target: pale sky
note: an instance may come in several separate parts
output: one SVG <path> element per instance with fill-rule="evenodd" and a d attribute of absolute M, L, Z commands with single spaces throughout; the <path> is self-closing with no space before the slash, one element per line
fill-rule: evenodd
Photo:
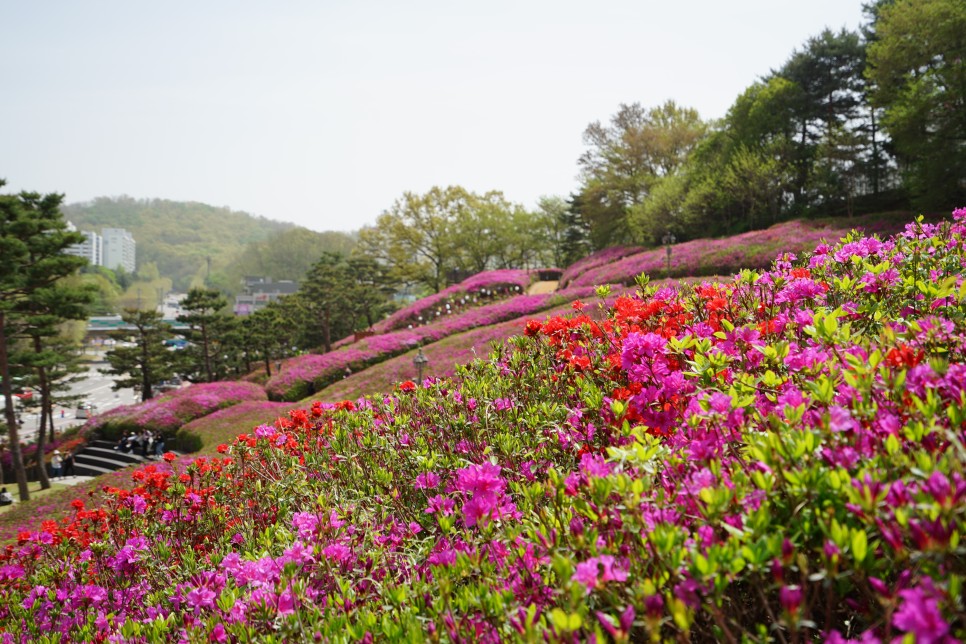
<path fill-rule="evenodd" d="M 472 191 L 502 190 L 509 200 L 532 209 L 541 195 L 566 196 L 577 188 L 577 160 L 584 149 L 581 133 L 592 120 L 607 121 L 624 102 L 655 106 L 669 99 L 698 110 L 704 119 L 721 118 L 738 94 L 827 27 L 855 29 L 862 23 L 861 0 L 598 0 L 374 1 L 108 0 L 0 0 L 0 176 L 9 182 L 2 191 L 64 192 L 68 203 L 119 195 L 203 202 L 322 230 L 354 230 L 371 223 L 406 191 L 422 193 L 434 186 L 460 185 Z"/>

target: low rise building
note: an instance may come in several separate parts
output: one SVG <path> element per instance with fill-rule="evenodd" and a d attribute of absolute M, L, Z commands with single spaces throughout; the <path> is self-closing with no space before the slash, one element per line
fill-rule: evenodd
<path fill-rule="evenodd" d="M 266 306 L 271 302 L 288 295 L 294 294 L 299 288 L 298 282 L 287 280 L 274 281 L 269 277 L 246 276 L 243 280 L 244 286 L 244 291 L 235 297 L 234 311 L 235 315 L 249 315 Z"/>

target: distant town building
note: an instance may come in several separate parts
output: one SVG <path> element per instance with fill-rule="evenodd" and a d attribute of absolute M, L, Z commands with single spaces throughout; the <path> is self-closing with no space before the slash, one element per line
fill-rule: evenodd
<path fill-rule="evenodd" d="M 297 282 L 286 280 L 274 281 L 269 277 L 262 277 L 246 276 L 243 280 L 244 292 L 235 296 L 234 313 L 241 316 L 251 314 L 283 296 L 290 295 L 298 291 L 299 286 Z"/>
<path fill-rule="evenodd" d="M 85 237 L 85 241 L 72 246 L 65 251 L 68 254 L 83 257 L 93 266 L 103 266 L 103 254 L 104 248 L 103 241 L 103 237 L 95 232 L 91 231 L 81 231 Z M 68 221 L 68 229 L 73 232 L 77 230 L 73 224 Z"/>
<path fill-rule="evenodd" d="M 122 267 L 129 273 L 133 273 L 136 268 L 136 243 L 133 237 L 127 230 L 119 228 L 104 228 L 102 232 L 103 240 L 103 265 L 111 269 Z"/>

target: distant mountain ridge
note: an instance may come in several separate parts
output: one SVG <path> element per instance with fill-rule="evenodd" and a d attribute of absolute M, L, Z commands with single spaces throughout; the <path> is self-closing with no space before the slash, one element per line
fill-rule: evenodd
<path fill-rule="evenodd" d="M 231 272 L 231 267 L 251 244 L 268 240 L 287 232 L 302 231 L 307 235 L 317 234 L 292 223 L 277 221 L 243 212 L 196 202 L 182 202 L 163 199 L 137 199 L 128 196 L 100 197 L 87 202 L 69 204 L 61 207 L 65 217 L 79 229 L 98 232 L 105 227 L 123 228 L 131 232 L 137 243 L 137 267 L 154 262 L 161 275 L 172 279 L 176 289 L 186 290 L 192 281 L 207 278 L 209 269 L 212 274 Z"/>

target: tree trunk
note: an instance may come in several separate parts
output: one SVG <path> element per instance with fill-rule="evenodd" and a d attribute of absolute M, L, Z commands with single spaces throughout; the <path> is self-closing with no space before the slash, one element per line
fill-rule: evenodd
<path fill-rule="evenodd" d="M 49 384 L 45 367 L 37 367 L 38 381 L 38 391 L 40 395 L 39 427 L 38 431 L 37 442 L 38 479 L 42 489 L 49 489 L 51 485 L 46 469 L 45 462 L 46 431 L 50 398 Z M 38 355 L 42 350 L 40 336 L 34 335 L 33 340 L 34 350 Z M 51 441 L 54 436 L 51 432 Z"/>
<path fill-rule="evenodd" d="M 17 482 L 20 501 L 29 501 L 29 492 L 20 443 L 19 432 L 14 407 L 12 387 L 10 378 L 9 359 L 7 349 L 6 322 L 5 313 L 0 310 L 0 377 L 2 377 L 2 391 L 5 404 L 5 418 L 8 428 L 12 458 L 12 465 Z"/>
<path fill-rule="evenodd" d="M 331 351 L 331 338 L 330 327 L 331 325 L 330 310 L 327 306 L 323 312 L 323 336 L 325 352 L 327 353 Z"/>
<path fill-rule="evenodd" d="M 210 351 L 209 339 L 206 325 L 202 324 L 200 328 L 202 336 L 203 349 L 204 365 L 206 378 L 206 382 L 212 382 L 214 381 L 212 373 Z"/>
<path fill-rule="evenodd" d="M 143 329 L 139 329 L 141 336 L 139 339 L 141 343 L 141 353 L 142 361 L 141 365 L 142 387 L 141 393 L 143 402 L 151 399 L 153 395 L 149 362 L 147 338 L 145 336 Z"/>

